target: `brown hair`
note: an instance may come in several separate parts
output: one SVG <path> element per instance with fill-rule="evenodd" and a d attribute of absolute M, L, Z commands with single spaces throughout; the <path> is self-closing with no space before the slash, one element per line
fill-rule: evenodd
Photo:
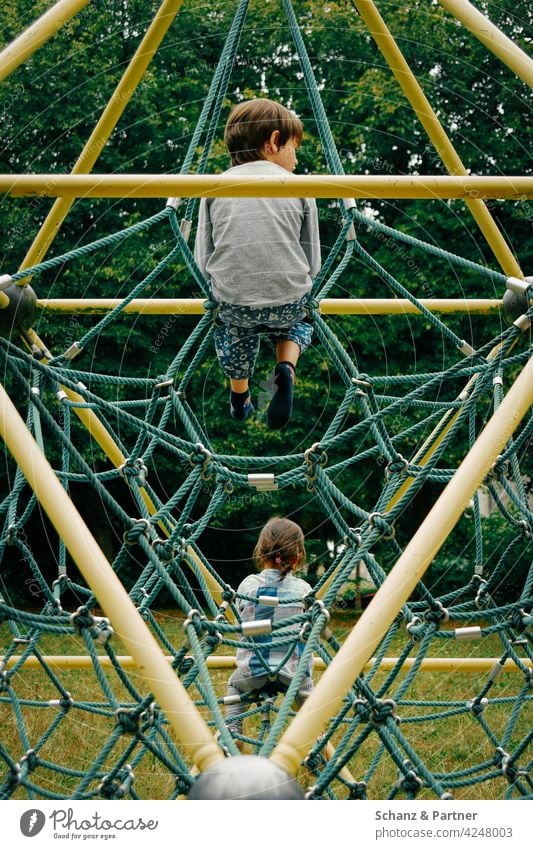
<path fill-rule="evenodd" d="M 242 102 L 233 108 L 226 125 L 224 138 L 234 166 L 264 159 L 263 148 L 273 132 L 279 131 L 279 144 L 283 147 L 292 137 L 300 144 L 303 134 L 303 125 L 299 118 L 292 112 L 280 104 L 267 98 L 259 98 Z"/>
<path fill-rule="evenodd" d="M 276 516 L 269 520 L 262 530 L 254 550 L 254 559 L 258 568 L 263 569 L 269 567 L 279 569 L 282 578 L 298 566 L 305 564 L 305 552 L 304 535 L 300 526 L 291 520 Z"/>

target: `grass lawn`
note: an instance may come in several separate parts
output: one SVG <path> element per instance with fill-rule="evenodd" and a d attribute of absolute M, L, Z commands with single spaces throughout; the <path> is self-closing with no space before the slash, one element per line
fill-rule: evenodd
<path fill-rule="evenodd" d="M 0 695 L 0 741 L 14 761 L 20 760 L 28 750 L 36 748 L 40 766 L 28 777 L 39 789 L 34 798 L 50 793 L 65 798 L 79 785 L 80 777 L 106 746 L 116 726 L 116 707 L 133 703 L 132 695 L 113 669 L 105 669 L 99 682 L 93 670 L 51 669 L 57 680 L 41 670 L 25 670 L 11 676 Z M 490 765 L 481 771 L 484 775 L 496 771 L 493 765 L 497 747 L 508 727 L 505 749 L 511 753 L 531 727 L 531 702 L 522 705 L 512 728 L 508 725 L 518 693 L 524 685 L 524 676 L 518 671 L 504 672 L 487 694 L 489 702 L 478 719 L 470 710 L 454 715 L 454 705 L 463 706 L 482 694 L 489 672 L 419 672 L 399 699 L 398 694 L 408 673 L 402 670 L 382 695 L 380 690 L 391 673 L 379 670 L 371 677 L 370 685 L 377 696 L 398 701 L 396 710 L 404 737 L 431 773 L 443 775 L 485 762 Z M 118 737 L 90 787 L 92 791 L 125 751 L 127 763 L 134 763 L 134 791 L 141 798 L 168 798 L 176 788 L 173 771 L 128 733 Z M 386 799 L 398 780 L 398 767 L 387 752 L 378 759 L 381 742 L 374 730 L 348 761 L 348 769 L 357 783 L 367 778 L 369 798 Z M 472 642 L 433 638 L 428 657 L 500 657 L 502 647 L 496 635 Z M 483 799 L 502 798 L 509 784 L 502 774 L 492 779 L 452 789 L 458 799 Z M 38 648 L 43 655 L 84 655 L 88 652 L 81 636 L 43 635 Z M 155 616 L 171 643 L 179 646 L 183 641 L 182 617 L 171 611 L 161 611 Z M 358 617 L 352 611 L 335 612 L 331 624 L 336 637 L 342 642 Z M 224 695 L 230 670 L 211 669 L 211 679 L 218 698 Z M 397 656 L 407 641 L 407 633 L 402 627 L 386 651 L 387 656 Z M 130 690 L 146 695 L 145 684 L 135 668 L 127 672 Z M 75 705 L 65 713 L 48 702 L 61 698 L 60 690 L 69 693 Z M 244 733 L 255 740 L 260 730 L 260 717 L 247 719 Z M 0 627 L 0 655 L 12 641 L 6 623 Z M 157 745 L 173 764 L 173 746 L 157 735 Z M 313 786 L 317 778 L 304 768 L 298 778 L 303 787 Z M 331 787 L 339 798 L 347 798 L 347 788 L 335 781 Z M 332 741 L 338 746 L 348 725 L 340 726 Z M 10 798 L 27 798 L 27 790 L 20 785 Z M 112 642 L 116 655 L 126 654 L 115 636 Z M 422 787 L 418 798 L 435 798 L 434 792 Z M 220 647 L 216 654 L 233 654 L 229 647 Z M 199 691 L 193 686 L 190 690 L 193 699 L 199 700 Z M 55 771 L 53 764 L 62 764 L 66 771 Z M 454 623 L 445 623 L 446 631 L 453 631 Z M 209 719 L 208 709 L 201 707 L 202 713 Z M 527 751 L 519 761 L 527 762 Z M 0 759 L 0 776 L 5 767 Z"/>

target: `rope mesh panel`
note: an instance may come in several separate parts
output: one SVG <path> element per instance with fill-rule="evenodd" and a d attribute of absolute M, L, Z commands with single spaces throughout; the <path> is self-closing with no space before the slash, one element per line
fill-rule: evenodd
<path fill-rule="evenodd" d="M 114 535 L 112 566 L 118 576 L 134 573 L 128 593 L 229 756 L 239 751 L 224 722 L 223 696 L 229 671 L 215 671 L 212 656 L 234 655 L 238 644 L 257 651 L 253 636 L 243 640 L 235 594 L 202 551 L 202 536 L 214 517 L 221 518 L 230 497 L 261 498 L 247 477 L 253 471 L 273 471 L 280 498 L 298 490 L 317 502 L 335 529 L 334 556 L 317 581 L 301 615 L 277 622 L 270 638 L 277 651 L 290 653 L 297 639 L 306 640 L 299 668 L 287 694 L 272 686 L 242 699 L 243 742 L 251 753 L 268 756 L 289 721 L 308 658 L 317 661 L 317 674 L 332 662 L 343 640 L 338 625 L 343 592 L 363 563 L 377 588 L 407 543 L 402 532 L 407 512 L 426 483 L 445 485 L 456 469 L 451 447 L 462 438 L 474 443 L 484 421 L 531 352 L 515 324 L 464 359 L 459 336 L 373 259 L 360 240 L 345 238 L 354 222 L 374 227 L 436 257 L 477 271 L 491 281 L 504 282 L 504 275 L 402 234 L 349 208 L 340 233 L 317 278 L 309 308 L 317 342 L 315 356 L 327 359 L 345 392 L 339 407 L 321 427 L 320 438 L 288 455 L 240 456 L 210 439 L 194 401 L 185 394 L 199 368 L 212 358 L 213 303 L 161 375 L 142 379 L 85 371 L 60 354 L 50 362 L 36 360 L 12 342 L 0 338 L 3 368 L 32 433 L 67 491 L 75 485 L 90 490 L 103 506 Z M 502 553 L 488 551 L 483 539 L 487 523 L 476 496 L 471 510 L 475 555 L 459 588 L 444 595 L 422 583 L 384 636 L 369 669 L 353 683 L 340 710 L 309 750 L 300 778 L 311 798 L 429 798 L 478 793 L 483 797 L 531 798 L 531 643 L 533 566 L 516 597 L 500 602 L 496 593 L 514 557 L 532 548 L 533 516 L 521 468 L 533 422 L 530 418 L 507 444 L 487 483 L 497 511 L 516 534 Z M 141 678 L 125 659 L 111 622 L 101 615 L 100 603 L 69 561 L 63 542 L 49 532 L 48 543 L 55 553 L 57 573 L 50 581 L 38 566 L 42 543 L 26 533 L 35 522 L 39 504 L 17 469 L 8 495 L 0 505 L 0 563 L 17 561 L 26 607 L 12 604 L 6 587 L 0 600 L 0 715 L 5 732 L 0 749 L 0 798 L 178 798 L 195 782 L 191 763 L 173 739 L 166 718 Z M 415 303 L 449 347 L 453 365 L 427 375 L 362 373 L 317 307 L 357 255 L 397 293 Z M 168 254 L 117 306 L 77 342 L 87 355 L 103 332 L 111 335 L 126 306 L 179 256 L 204 292 L 208 291 L 180 229 L 175 208 L 171 207 L 128 229 L 12 275 L 13 281 L 31 277 L 111 246 L 143 230 L 166 224 L 176 242 Z M 454 690 L 450 681 L 431 700 L 416 695 L 426 658 L 453 656 L 468 631 L 489 643 L 498 659 L 490 673 L 471 673 Z M 205 170 L 247 9 L 241 2 L 182 171 L 189 171 L 201 137 L 206 136 L 198 170 Z M 88 459 L 86 437 L 72 414 L 82 406 L 94 411 L 126 458 L 120 469 L 92 467 Z M 330 170 L 343 171 L 291 4 L 283 0 Z M 444 721 L 455 732 L 455 759 L 423 744 Z M 380 495 L 352 493 L 349 473 L 365 463 Z M 170 494 L 157 485 L 157 457 L 163 455 L 175 462 L 175 483 Z M 86 670 L 59 668 L 51 655 L 85 656 Z M 77 392 L 83 402 L 55 398 L 59 385 Z M 392 645 L 397 658 L 388 668 L 385 662 Z M 446 567 L 445 551 L 436 557 L 437 567 Z M 515 664 L 513 674 L 502 671 L 507 660 Z M 191 216 L 196 204 L 190 201 L 185 216 Z"/>

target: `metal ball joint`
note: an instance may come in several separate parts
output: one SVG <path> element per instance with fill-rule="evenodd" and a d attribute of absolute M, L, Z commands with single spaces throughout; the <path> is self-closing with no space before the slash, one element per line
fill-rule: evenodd
<path fill-rule="evenodd" d="M 251 755 L 242 755 L 227 758 L 199 775 L 188 794 L 187 800 L 304 800 L 304 794 L 294 778 L 268 759 Z"/>
<path fill-rule="evenodd" d="M 507 279 L 507 288 L 503 298 L 503 309 L 506 322 L 510 325 L 527 312 L 532 291 L 533 278 L 528 277 L 524 280 L 522 280 L 511 277 Z"/>
<path fill-rule="evenodd" d="M 9 299 L 9 303 L 4 307 L 0 307 L 0 335 L 4 336 L 8 336 L 15 332 L 27 329 L 32 325 L 35 315 L 37 307 L 37 297 L 33 289 L 28 285 L 22 287 L 14 284 L 2 290 L 2 293 Z"/>

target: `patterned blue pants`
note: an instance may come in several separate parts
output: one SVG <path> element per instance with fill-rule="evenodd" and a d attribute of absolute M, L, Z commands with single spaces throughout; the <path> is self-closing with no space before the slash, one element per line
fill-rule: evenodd
<path fill-rule="evenodd" d="M 222 369 L 228 378 L 243 379 L 252 377 L 260 345 L 260 339 L 263 334 L 271 347 L 275 349 L 277 343 L 288 340 L 297 343 L 301 354 L 310 344 L 313 330 L 311 325 L 305 321 L 304 298 L 300 302 L 289 304 L 256 308 L 252 307 L 220 303 L 216 313 L 215 340 L 216 354 Z"/>

